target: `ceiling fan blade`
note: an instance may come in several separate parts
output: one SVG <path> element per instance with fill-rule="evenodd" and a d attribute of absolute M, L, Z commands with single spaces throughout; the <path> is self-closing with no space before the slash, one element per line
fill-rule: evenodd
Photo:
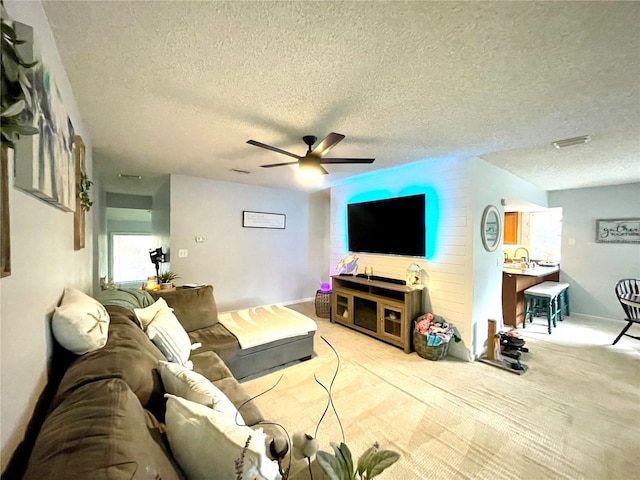
<path fill-rule="evenodd" d="M 338 133 L 332 132 L 313 149 L 311 153 L 312 153 L 321 157 L 327 153 L 332 148 L 342 140 L 346 137 Z"/>
<path fill-rule="evenodd" d="M 297 155 L 277 148 L 254 140 L 249 140 L 245 143 L 266 149 L 292 157 L 298 159 L 302 158 L 301 157 Z"/>
<path fill-rule="evenodd" d="M 376 160 L 372 158 L 324 158 L 320 159 L 320 164 L 370 164 Z"/>
<path fill-rule="evenodd" d="M 262 168 L 267 168 L 278 167 L 282 166 L 298 164 L 298 162 L 296 161 L 294 162 L 289 162 L 279 163 L 273 164 L 261 165 Z"/>

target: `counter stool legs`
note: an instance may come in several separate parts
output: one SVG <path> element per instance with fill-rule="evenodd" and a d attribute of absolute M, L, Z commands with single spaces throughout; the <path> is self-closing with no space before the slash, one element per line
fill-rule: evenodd
<path fill-rule="evenodd" d="M 523 320 L 523 328 L 526 328 L 527 317 L 531 323 L 534 316 L 539 316 L 543 312 L 546 314 L 548 326 L 548 333 L 551 334 L 551 326 L 556 327 L 557 306 L 556 297 L 552 298 L 525 293 L 525 312 Z"/>
<path fill-rule="evenodd" d="M 539 284 L 525 290 L 524 294 L 525 298 L 525 311 L 523 325 L 525 329 L 527 318 L 532 321 L 533 316 L 539 316 L 543 314 L 547 316 L 547 330 L 550 335 L 552 331 L 552 327 L 557 327 L 557 320 L 563 320 L 563 313 L 566 312 L 568 316 L 569 309 L 567 289 L 557 285 L 547 285 Z"/>
<path fill-rule="evenodd" d="M 568 286 L 560 293 L 560 313 L 559 318 L 562 322 L 564 320 L 564 316 L 570 316 L 569 290 Z"/>

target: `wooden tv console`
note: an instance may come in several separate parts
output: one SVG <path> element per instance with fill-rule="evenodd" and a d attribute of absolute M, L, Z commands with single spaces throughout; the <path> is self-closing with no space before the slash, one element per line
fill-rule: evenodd
<path fill-rule="evenodd" d="M 331 321 L 348 327 L 404 349 L 407 354 L 413 351 L 412 344 L 412 327 L 411 322 L 422 313 L 423 295 L 423 289 L 414 289 L 405 285 L 353 276 L 337 275 L 332 277 L 332 298 Z"/>

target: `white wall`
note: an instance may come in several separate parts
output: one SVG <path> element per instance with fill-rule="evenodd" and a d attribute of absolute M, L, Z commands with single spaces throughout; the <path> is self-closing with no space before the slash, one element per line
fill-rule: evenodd
<path fill-rule="evenodd" d="M 170 213 L 171 209 L 170 188 L 170 178 L 167 179 L 158 189 L 152 198 L 152 231 L 154 238 L 155 244 L 154 248 L 162 247 L 163 252 L 166 253 L 169 251 L 170 241 Z"/>
<path fill-rule="evenodd" d="M 498 329 L 502 329 L 502 271 L 503 259 L 502 238 L 498 247 L 492 252 L 486 251 L 482 243 L 480 227 L 484 209 L 489 205 L 495 206 L 503 219 L 505 214 L 500 200 L 507 197 L 537 204 L 544 207 L 547 203 L 546 192 L 519 178 L 478 158 L 472 158 L 467 161 L 467 172 L 470 177 L 470 182 L 473 186 L 473 198 L 471 210 L 473 214 L 473 223 L 469 225 L 468 237 L 473 238 L 473 275 L 472 318 L 472 332 L 473 356 L 477 359 L 487 348 L 488 319 L 496 320 Z"/>
<path fill-rule="evenodd" d="M 35 404 L 47 381 L 47 368 L 50 357 L 52 341 L 49 328 L 50 317 L 66 286 L 71 286 L 90 293 L 92 284 L 93 214 L 86 216 L 86 248 L 79 251 L 73 250 L 73 214 L 64 212 L 16 188 L 10 188 L 9 194 L 11 225 L 11 248 L 12 274 L 0 280 L 0 327 L 1 331 L 0 376 L 0 422 L 2 471 L 4 470 L 14 450 L 22 439 Z M 77 133 L 82 136 L 86 146 L 86 162 L 89 178 L 92 171 L 92 155 L 91 140 L 83 124 L 55 45 L 53 37 L 40 2 L 19 2 L 7 0 L 4 5 L 13 19 L 32 26 L 37 44 L 60 90 L 65 107 L 70 116 Z"/>
<path fill-rule="evenodd" d="M 555 191 L 549 192 L 549 202 L 551 207 L 563 207 L 561 280 L 570 283 L 570 294 L 571 308 L 573 312 L 600 317 L 621 319 L 623 312 L 614 294 L 615 283 L 622 278 L 640 278 L 640 244 L 604 244 L 595 242 L 595 219 L 630 218 L 640 218 L 640 183 L 624 185 Z"/>
<path fill-rule="evenodd" d="M 485 205 L 495 204 L 501 212 L 500 199 L 507 196 L 515 196 L 531 201 L 546 203 L 545 192 L 477 158 L 465 159 L 430 160 L 359 177 L 331 189 L 330 261 L 332 274 L 337 274 L 336 265 L 347 254 L 346 205 L 350 203 L 422 193 L 426 195 L 426 228 L 427 254 L 424 259 L 385 255 L 359 254 L 359 273 L 367 266 L 373 266 L 374 274 L 404 280 L 406 268 L 413 262 L 419 265 L 427 272 L 427 288 L 425 292 L 424 309 L 442 316 L 456 326 L 464 342 L 450 345 L 450 354 L 463 359 L 474 359 L 482 353 L 487 337 L 486 319 L 491 318 L 501 319 L 501 270 L 502 254 L 500 248 L 490 253 L 483 249 L 480 234 L 480 221 Z"/>
<path fill-rule="evenodd" d="M 284 303 L 312 298 L 319 286 L 326 263 L 324 254 L 326 235 L 322 228 L 321 212 L 327 197 L 298 192 L 176 175 L 171 176 L 171 268 L 181 276 L 179 283 L 204 283 L 213 285 L 217 304 L 221 311 L 275 303 Z M 286 229 L 242 228 L 242 210 L 286 214 Z M 179 249 L 188 249 L 188 258 L 178 258 Z M 195 236 L 205 237 L 203 243 L 195 243 Z"/>

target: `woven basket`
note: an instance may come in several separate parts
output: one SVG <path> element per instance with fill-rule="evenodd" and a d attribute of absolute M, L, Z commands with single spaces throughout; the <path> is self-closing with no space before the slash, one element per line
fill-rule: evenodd
<path fill-rule="evenodd" d="M 440 360 L 446 356 L 449 348 L 449 342 L 442 342 L 436 346 L 428 346 L 428 336 L 420 333 L 413 330 L 413 339 L 414 347 L 419 356 L 426 359 L 436 361 Z"/>
<path fill-rule="evenodd" d="M 315 312 L 317 317 L 324 318 L 330 318 L 331 300 L 331 292 L 324 292 L 320 290 L 317 290 L 315 298 Z"/>

